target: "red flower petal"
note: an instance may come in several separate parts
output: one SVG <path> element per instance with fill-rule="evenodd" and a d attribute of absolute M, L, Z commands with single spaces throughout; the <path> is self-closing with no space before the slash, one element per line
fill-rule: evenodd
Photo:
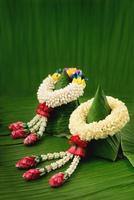
<path fill-rule="evenodd" d="M 8 128 L 11 130 L 17 130 L 23 127 L 23 122 L 17 121 L 19 122 L 17 122 L 10 124 Z"/>
<path fill-rule="evenodd" d="M 39 170 L 40 169 L 31 169 L 29 170 L 23 174 L 23 178 L 26 180 L 34 180 L 39 178 L 41 173 Z"/>
<path fill-rule="evenodd" d="M 31 134 L 27 136 L 24 140 L 24 144 L 27 145 L 31 145 L 35 143 L 39 140 L 39 137 L 36 135 L 38 134 L 32 133 Z"/>
<path fill-rule="evenodd" d="M 74 155 L 80 156 L 81 157 L 85 157 L 85 149 L 81 147 L 78 147 L 75 152 Z"/>
<path fill-rule="evenodd" d="M 11 137 L 14 139 L 25 138 L 27 135 L 23 128 L 17 130 L 15 130 L 11 132 Z"/>
<path fill-rule="evenodd" d="M 69 153 L 74 154 L 75 154 L 76 148 L 76 146 L 71 146 L 68 150 Z"/>
<path fill-rule="evenodd" d="M 37 165 L 37 161 L 34 159 L 37 157 L 33 156 L 30 156 L 28 157 L 29 156 L 25 157 L 20 160 L 16 163 L 16 166 L 17 168 L 26 169 L 33 167 L 35 167 Z"/>
<path fill-rule="evenodd" d="M 61 186 L 64 182 L 65 181 L 64 177 L 64 173 L 60 172 L 52 176 L 49 180 L 49 185 L 52 187 L 57 187 Z"/>
<path fill-rule="evenodd" d="M 36 113 L 42 116 L 44 116 L 48 118 L 49 117 L 52 110 L 52 108 L 50 108 L 44 103 L 40 104 L 39 104 L 37 108 Z"/>
<path fill-rule="evenodd" d="M 70 138 L 70 142 L 75 144 L 83 148 L 86 148 L 87 144 L 87 142 L 80 139 L 79 135 L 72 135 Z"/>

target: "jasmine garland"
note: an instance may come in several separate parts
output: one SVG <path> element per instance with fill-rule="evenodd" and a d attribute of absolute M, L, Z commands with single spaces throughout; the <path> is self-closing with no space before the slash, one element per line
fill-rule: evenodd
<path fill-rule="evenodd" d="M 39 101 L 39 104 L 36 110 L 36 114 L 34 118 L 29 122 L 28 123 L 18 122 L 9 125 L 9 129 L 12 131 L 11 135 L 13 139 L 21 138 L 25 138 L 24 140 L 24 144 L 26 145 L 30 145 L 36 143 L 42 136 L 45 131 L 45 129 L 47 125 L 47 121 L 49 117 L 50 117 L 52 113 L 54 108 L 68 103 L 76 100 L 81 96 L 83 95 L 84 91 L 84 89 L 86 85 L 83 74 L 81 70 L 76 68 L 66 68 L 61 71 L 62 72 L 57 72 L 52 75 L 48 75 L 48 77 L 44 79 L 39 88 L 37 93 L 37 97 Z M 53 90 L 55 89 L 55 84 L 59 81 L 61 74 L 62 73 L 66 73 L 71 81 L 70 84 L 63 88 L 57 90 Z"/>
<path fill-rule="evenodd" d="M 112 110 L 111 112 L 105 119 L 101 120 L 98 122 L 89 123 L 89 125 L 86 121 L 87 113 L 90 112 L 90 108 L 92 104 L 93 100 L 94 99 L 88 100 L 89 101 L 83 103 L 77 108 L 75 110 L 71 115 L 70 118 L 69 128 L 72 135 L 78 134 L 81 139 L 81 140 L 88 141 L 88 142 L 93 139 L 98 139 L 105 138 L 110 135 L 111 136 L 117 133 L 118 131 L 124 127 L 129 120 L 129 116 L 127 108 L 123 102 L 119 100 L 109 96 L 107 96 L 108 103 Z"/>
<path fill-rule="evenodd" d="M 33 167 L 46 160 L 55 159 L 60 158 L 54 162 L 47 165 L 43 168 L 30 169 L 23 174 L 23 178 L 28 181 L 37 179 L 46 174 L 65 165 L 68 161 L 72 159 L 72 161 L 68 168 L 63 172 L 59 172 L 51 177 L 49 180 L 50 187 L 58 187 L 62 185 L 73 173 L 77 167 L 81 159 L 81 158 L 85 157 L 85 153 L 87 145 L 92 139 L 100 139 L 105 138 L 111 135 L 111 136 L 115 134 L 123 128 L 129 120 L 129 114 L 127 108 L 123 102 L 117 99 L 108 96 L 107 99 L 112 111 L 105 119 L 98 121 L 100 122 L 95 122 L 87 124 L 86 122 L 86 118 L 92 104 L 93 99 L 87 101 L 87 102 L 83 103 L 74 110 L 70 117 L 69 125 L 70 131 L 72 135 L 69 140 L 71 147 L 67 151 L 58 153 L 56 152 L 38 156 L 35 155 L 23 158 L 16 163 L 16 167 L 26 169 Z"/>

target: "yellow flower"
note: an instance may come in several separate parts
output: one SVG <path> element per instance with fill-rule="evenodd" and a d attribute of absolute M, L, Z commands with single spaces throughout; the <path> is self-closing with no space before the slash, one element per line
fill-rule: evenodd
<path fill-rule="evenodd" d="M 75 71 L 78 69 L 76 68 L 68 68 L 66 71 L 68 75 L 69 76 L 70 76 L 75 73 Z"/>
<path fill-rule="evenodd" d="M 62 74 L 56 73 L 55 73 L 50 77 L 52 77 L 54 81 L 58 81 L 61 75 Z"/>
<path fill-rule="evenodd" d="M 85 80 L 83 79 L 80 78 L 82 77 L 77 77 L 79 78 L 74 78 L 72 82 L 72 83 L 81 84 L 85 86 L 86 84 Z"/>

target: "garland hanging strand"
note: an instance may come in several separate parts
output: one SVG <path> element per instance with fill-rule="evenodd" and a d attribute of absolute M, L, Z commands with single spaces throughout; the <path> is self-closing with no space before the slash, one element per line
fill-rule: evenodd
<path fill-rule="evenodd" d="M 36 143 L 43 135 L 45 131 L 45 129 L 47 125 L 48 118 L 52 115 L 53 111 L 54 108 L 68 103 L 76 100 L 81 96 L 83 95 L 85 86 L 86 86 L 85 80 L 82 71 L 76 68 L 66 68 L 62 70 L 64 71 L 57 72 L 52 75 L 50 75 L 46 78 L 43 81 L 39 87 L 37 94 L 37 97 L 39 101 L 39 104 L 36 110 L 36 114 L 34 118 L 29 122 L 27 123 L 19 122 L 13 123 L 9 125 L 9 129 L 12 131 L 11 135 L 13 139 L 21 138 L 25 138 L 24 140 L 24 144 L 26 145 L 30 145 Z M 63 88 L 57 90 L 53 90 L 55 89 L 55 85 L 59 80 L 61 73 L 66 73 L 71 81 L 70 84 Z"/>
<path fill-rule="evenodd" d="M 87 124 L 86 119 L 87 114 L 93 100 L 93 99 L 81 104 L 71 115 L 69 125 L 70 131 L 72 135 L 69 140 L 71 146 L 68 150 L 64 152 L 54 153 L 49 153 L 45 155 L 24 157 L 16 163 L 16 167 L 25 169 L 29 169 L 28 171 L 23 174 L 23 178 L 28 181 L 37 179 L 44 175 L 45 175 L 53 170 L 57 169 L 61 167 L 71 160 L 72 160 L 70 165 L 64 172 L 60 172 L 54 175 L 49 179 L 49 183 L 51 187 L 58 187 L 62 185 L 73 173 L 76 169 L 80 161 L 85 155 L 86 148 L 91 139 L 105 138 L 109 135 L 113 135 L 123 128 L 129 120 L 129 114 L 127 108 L 124 103 L 112 97 L 107 97 L 108 102 L 112 110 L 110 114 L 103 120 L 98 121 L 100 122 L 95 122 Z M 31 169 L 30 168 L 35 167 L 41 162 L 48 160 L 52 160 L 53 159 L 60 159 L 48 165 L 43 168 L 37 168 Z"/>

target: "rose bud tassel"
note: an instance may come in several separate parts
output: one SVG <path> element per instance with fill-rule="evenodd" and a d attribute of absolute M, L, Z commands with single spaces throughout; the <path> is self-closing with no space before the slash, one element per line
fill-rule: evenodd
<path fill-rule="evenodd" d="M 29 180 L 33 180 L 38 178 L 52 171 L 61 167 L 66 164 L 66 163 L 72 159 L 73 159 L 72 162 L 67 170 L 63 172 L 60 172 L 52 176 L 49 181 L 50 186 L 55 188 L 61 186 L 73 173 L 77 167 L 79 162 L 81 158 L 85 157 L 85 153 L 88 143 L 93 139 L 97 140 L 107 138 L 108 136 L 112 136 L 117 133 L 129 122 L 129 114 L 127 108 L 124 103 L 119 100 L 112 97 L 107 97 L 107 98 L 112 110 L 108 116 L 103 119 L 104 120 L 90 122 L 89 124 L 87 123 L 86 114 L 88 114 L 88 111 L 91 112 L 91 108 L 93 99 L 87 101 L 78 106 L 73 112 L 70 117 L 69 124 L 69 128 L 72 135 L 69 140 L 70 145 L 72 146 L 65 152 L 61 153 L 57 153 L 42 155 L 40 156 L 42 160 L 46 160 L 53 159 L 61 158 L 60 159 L 48 165 L 43 168 L 30 169 L 23 175 L 24 179 Z M 17 167 L 24 168 L 26 168 L 31 167 L 36 165 L 38 161 L 34 158 L 30 159 L 25 159 L 21 161 L 17 164 Z"/>
<path fill-rule="evenodd" d="M 24 140 L 24 144 L 27 145 L 33 145 L 35 143 L 42 137 L 46 127 L 47 123 L 47 118 L 49 117 L 52 110 L 52 108 L 50 108 L 44 103 L 40 103 L 37 108 L 36 113 L 37 113 L 35 117 L 29 122 L 27 123 L 19 122 L 13 123 L 9 125 L 9 129 L 12 131 L 11 134 L 12 138 L 15 139 L 21 138 L 25 138 Z"/>
<path fill-rule="evenodd" d="M 45 166 L 44 168 L 40 168 L 32 169 L 29 170 L 23 174 L 23 178 L 26 180 L 33 180 L 37 179 L 46 174 L 52 171 L 53 170 L 57 169 L 61 167 L 69 161 L 72 157 L 73 156 L 69 153 L 67 153 L 64 157 L 58 160 L 57 161 Z"/>
<path fill-rule="evenodd" d="M 85 149 L 87 145 L 87 142 L 81 140 L 78 135 L 77 135 L 70 137 L 70 140 L 69 140 L 72 146 L 65 152 L 61 152 L 57 153 L 58 152 L 53 153 L 49 153 L 45 155 L 35 156 L 24 157 L 16 163 L 16 167 L 19 168 L 26 169 L 37 166 L 38 163 L 48 160 L 56 159 L 60 159 L 56 161 L 47 165 L 43 168 L 39 168 L 31 169 L 26 172 L 23 174 L 23 178 L 26 180 L 33 180 L 37 179 L 53 170 L 60 168 L 64 165 L 70 160 L 73 159 L 73 160 L 69 167 L 65 172 L 61 172 L 55 175 L 50 178 L 49 183 L 51 187 L 58 187 L 62 185 L 72 174 L 75 170 L 81 158 L 85 156 Z"/>
<path fill-rule="evenodd" d="M 42 171 L 39 169 L 31 169 L 29 170 L 23 174 L 23 178 L 28 181 L 30 180 L 34 180 L 37 179 L 42 175 L 43 175 Z"/>
<path fill-rule="evenodd" d="M 37 94 L 37 98 L 39 102 L 39 104 L 36 110 L 36 115 L 31 121 L 27 123 L 19 122 L 14 123 L 9 125 L 9 129 L 12 131 L 11 135 L 13 139 L 24 138 L 24 145 L 32 145 L 38 141 L 43 135 L 45 131 L 47 125 L 47 121 L 53 110 L 54 109 L 63 105 L 65 105 L 71 102 L 78 100 L 78 98 L 84 94 L 84 90 L 86 86 L 85 78 L 84 77 L 83 73 L 80 69 L 74 68 L 66 68 L 62 70 L 58 70 L 55 74 L 49 75 L 43 80 L 38 89 Z M 62 85 L 65 80 L 66 83 L 64 87 L 60 89 L 60 88 L 56 89 L 56 84 Z"/>
<path fill-rule="evenodd" d="M 37 156 L 28 156 L 26 157 L 25 157 L 20 160 L 16 163 L 16 167 L 20 169 L 28 169 L 36 166 L 37 164 L 40 160 Z"/>
<path fill-rule="evenodd" d="M 62 158 L 67 155 L 67 152 L 58 152 L 60 153 L 54 152 L 56 153 L 50 153 L 43 155 L 38 155 L 40 156 L 35 155 L 29 156 L 24 157 L 17 162 L 16 164 L 16 168 L 23 169 L 28 169 L 34 167 L 38 165 L 38 163 L 42 163 L 41 162 L 49 160 Z"/>
<path fill-rule="evenodd" d="M 78 156 L 74 156 L 74 158 L 71 164 L 68 169 L 64 172 L 60 172 L 52 176 L 49 180 L 49 185 L 52 187 L 58 187 L 62 185 L 73 173 L 77 167 L 78 164 L 80 160 L 80 157 Z"/>
<path fill-rule="evenodd" d="M 9 125 L 9 129 L 11 130 L 11 137 L 14 139 L 25 138 L 27 135 L 29 131 L 27 124 L 20 122 L 15 122 L 17 123 L 13 123 Z"/>

